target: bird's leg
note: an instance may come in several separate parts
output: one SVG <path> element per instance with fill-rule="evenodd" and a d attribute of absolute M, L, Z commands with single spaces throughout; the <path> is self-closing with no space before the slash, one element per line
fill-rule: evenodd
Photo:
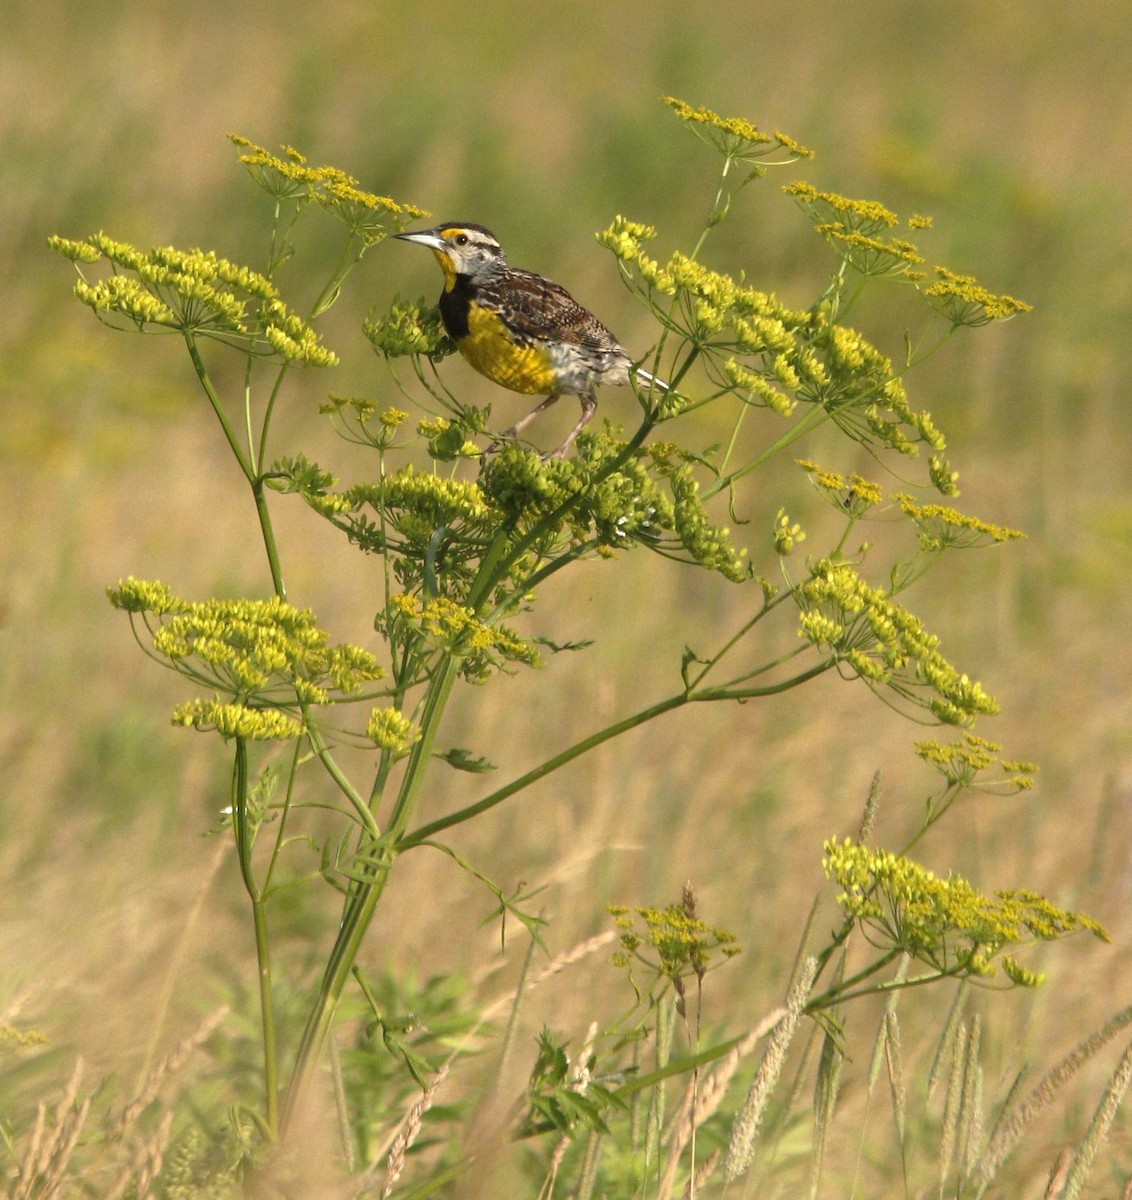
<path fill-rule="evenodd" d="M 560 394 L 551 394 L 544 399 L 530 412 L 509 428 L 503 431 L 499 436 L 487 449 L 488 454 L 499 450 L 503 442 L 515 440 L 524 428 L 534 420 L 538 415 L 558 400 Z"/>
<path fill-rule="evenodd" d="M 551 394 L 539 403 L 534 409 L 508 429 L 503 432 L 500 437 L 511 440 L 517 438 L 518 434 L 539 415 L 559 399 L 559 394 Z"/>
<path fill-rule="evenodd" d="M 596 397 L 592 390 L 579 396 L 582 408 L 582 415 L 576 424 L 559 447 L 545 457 L 553 459 L 560 459 L 566 456 L 578 435 L 595 414 L 597 406 Z"/>

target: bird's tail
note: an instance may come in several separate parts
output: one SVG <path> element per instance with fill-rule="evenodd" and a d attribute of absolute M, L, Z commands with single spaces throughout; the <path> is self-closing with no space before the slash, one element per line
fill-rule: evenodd
<path fill-rule="evenodd" d="M 638 366 L 632 369 L 632 373 L 635 378 L 645 385 L 650 387 L 654 387 L 664 392 L 670 391 L 670 386 L 667 382 Z"/>

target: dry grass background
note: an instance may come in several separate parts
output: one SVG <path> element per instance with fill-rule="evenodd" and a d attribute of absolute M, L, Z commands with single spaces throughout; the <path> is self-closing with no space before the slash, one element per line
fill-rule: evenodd
<path fill-rule="evenodd" d="M 991 1004 L 1014 1053 L 1047 1062 L 1131 998 L 1132 802 L 1129 569 L 1132 564 L 1132 415 L 1128 409 L 1132 169 L 1131 32 L 1119 7 L 1096 1 L 999 5 L 760 3 L 541 6 L 357 3 L 83 5 L 16 0 L 0 12 L 0 262 L 0 679 L 0 997 L 29 992 L 25 1014 L 59 1045 L 129 1078 L 154 1038 L 178 1037 L 213 1000 L 212 963 L 229 962 L 250 981 L 253 961 L 229 861 L 212 877 L 215 843 L 201 839 L 225 793 L 216 745 L 166 725 L 179 687 L 138 655 L 102 590 L 123 574 L 163 578 L 184 594 L 265 589 L 249 505 L 172 343 L 114 337 L 69 299 L 68 269 L 44 249 L 49 232 L 204 245 L 254 264 L 261 195 L 246 185 L 224 133 L 293 144 L 387 194 L 495 228 L 518 262 L 558 276 L 633 344 L 650 337 L 591 235 L 619 211 L 686 236 L 706 207 L 710 162 L 656 101 L 669 93 L 787 131 L 819 151 L 814 182 L 935 215 L 938 258 L 1036 306 L 1022 321 L 954 340 L 912 386 L 949 435 L 967 510 L 1028 532 L 1026 544 L 951 565 L 910 600 L 957 662 L 982 678 L 1005 712 L 979 730 L 1044 768 L 1033 797 L 970 802 L 923 850 L 933 867 L 959 869 L 987 887 L 1030 885 L 1107 923 L 1113 946 L 1068 945 L 1046 956 L 1051 983 L 1037 999 Z M 748 950 L 709 1000 L 720 1023 L 752 1020 L 778 1000 L 819 875 L 821 838 L 852 829 L 874 770 L 887 776 L 879 839 L 894 845 L 915 826 L 929 781 L 909 752 L 915 734 L 858 688 L 825 681 L 773 704 L 684 714 L 597 754 L 459 836 L 459 845 L 505 882 L 546 882 L 552 946 L 562 949 L 599 927 L 605 902 L 665 903 L 692 877 L 709 918 L 736 931 Z M 449 737 L 515 770 L 669 689 L 683 641 L 734 606 L 726 584 L 700 586 L 639 553 L 610 566 L 587 566 L 538 609 L 542 628 L 557 639 L 597 636 L 598 647 L 472 697 Z M 493 932 L 472 927 L 489 902 L 440 858 L 406 859 L 369 957 L 440 973 L 477 969 L 497 955 Z M 327 335 L 348 364 L 333 376 L 308 374 L 292 396 L 279 451 L 300 445 L 346 474 L 365 468 L 337 444 L 315 411 L 325 390 L 374 392 L 385 385 L 356 325 L 365 307 L 395 292 L 432 294 L 437 279 L 419 255 L 384 245 L 366 260 Z M 294 503 L 276 506 L 292 593 L 342 639 L 363 639 L 372 614 L 377 567 L 358 563 Z M 802 298 L 821 265 L 769 181 L 719 247 L 761 287 Z M 568 1025 L 571 995 L 619 985 L 595 964 L 531 1017 Z M 204 903 L 171 984 L 169 958 L 200 889 Z M 783 496 L 747 497 L 763 528 Z M 787 502 L 806 512 L 796 479 L 781 474 Z"/>

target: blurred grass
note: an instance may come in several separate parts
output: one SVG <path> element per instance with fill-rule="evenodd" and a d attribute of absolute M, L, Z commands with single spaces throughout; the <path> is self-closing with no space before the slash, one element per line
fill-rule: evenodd
<path fill-rule="evenodd" d="M 1028 532 L 1024 546 L 952 563 L 911 601 L 953 657 L 1003 701 L 1004 715 L 979 730 L 1044 768 L 1035 797 L 970 804 L 924 853 L 991 886 L 1029 885 L 1096 914 L 1114 932 L 1115 948 L 1062 948 L 1046 963 L 1075 1027 L 1063 1029 L 1040 999 L 1028 1015 L 1027 1052 L 1049 1059 L 1129 993 L 1130 695 L 1130 377 L 1132 92 L 1125 81 L 1132 31 L 1119 7 L 1095 1 L 1001 6 L 721 2 L 709 10 L 667 0 L 546 7 L 500 2 L 457 12 L 448 3 L 74 5 L 17 0 L 0 10 L 0 260 L 7 264 L 0 335 L 0 867 L 8 881 L 0 944 L 0 995 L 36 983 L 38 1024 L 115 1069 L 137 1051 L 133 1032 L 156 1021 L 166 945 L 206 873 L 213 843 L 200 841 L 225 793 L 212 747 L 165 724 L 179 690 L 137 654 L 102 588 L 125 573 L 164 578 L 184 594 L 265 588 L 263 568 L 243 554 L 253 515 L 172 343 L 115 338 L 69 298 L 70 276 L 44 239 L 99 229 L 138 243 L 202 244 L 256 264 L 265 212 L 224 137 L 229 130 L 342 166 L 374 190 L 495 229 L 517 262 L 560 278 L 635 347 L 651 336 L 592 237 L 617 212 L 660 225 L 666 248 L 695 229 L 708 204 L 709 157 L 656 101 L 667 93 L 785 130 L 820 153 L 806 175 L 819 185 L 937 217 L 927 241 L 937 259 L 1034 304 L 1033 313 L 1004 327 L 958 338 L 913 379 L 914 397 L 948 432 L 967 510 Z M 460 844 L 506 879 L 550 880 L 555 946 L 591 932 L 606 901 L 664 903 L 692 876 L 705 910 L 749 946 L 731 981 L 753 1015 L 775 1002 L 818 877 L 821 837 L 853 829 L 873 771 L 887 773 L 879 839 L 898 845 L 930 783 L 909 755 L 915 732 L 856 689 L 825 682 L 771 705 L 688 714 L 584 761 L 526 802 L 463 833 Z M 474 705 L 449 738 L 516 770 L 672 685 L 686 621 L 729 612 L 728 585 L 686 594 L 680 575 L 639 554 L 609 567 L 586 566 L 538 615 L 557 640 L 598 635 L 599 648 L 497 687 L 530 728 Z M 361 470 L 315 415 L 324 392 L 375 392 L 381 366 L 365 354 L 356 318 L 374 301 L 436 289 L 431 264 L 388 244 L 367 259 L 328 328 L 348 365 L 333 376 L 306 373 L 290 396 L 286 438 L 344 470 Z M 455 970 L 491 956 L 492 933 L 468 931 L 468 914 L 491 906 L 445 863 L 411 855 L 390 894 L 400 931 L 373 956 Z M 827 265 L 770 181 L 752 186 L 714 253 L 786 300 L 806 296 Z M 365 635 L 376 580 L 295 505 L 280 504 L 280 535 L 295 594 L 343 638 Z M 233 871 L 222 871 L 188 962 L 246 953 Z M 188 976 L 177 986 L 176 1012 L 203 1004 Z"/>

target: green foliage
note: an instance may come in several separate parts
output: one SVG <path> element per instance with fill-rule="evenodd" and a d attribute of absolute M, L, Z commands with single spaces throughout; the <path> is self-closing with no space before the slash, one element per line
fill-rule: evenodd
<path fill-rule="evenodd" d="M 584 1131 L 609 1133 L 602 1113 L 614 1107 L 625 1108 L 615 1093 L 592 1078 L 595 1060 L 592 1055 L 573 1065 L 564 1044 L 545 1028 L 538 1038 L 538 1051 L 527 1088 L 528 1114 L 518 1130 L 522 1136 L 550 1129 L 573 1136 Z"/>

